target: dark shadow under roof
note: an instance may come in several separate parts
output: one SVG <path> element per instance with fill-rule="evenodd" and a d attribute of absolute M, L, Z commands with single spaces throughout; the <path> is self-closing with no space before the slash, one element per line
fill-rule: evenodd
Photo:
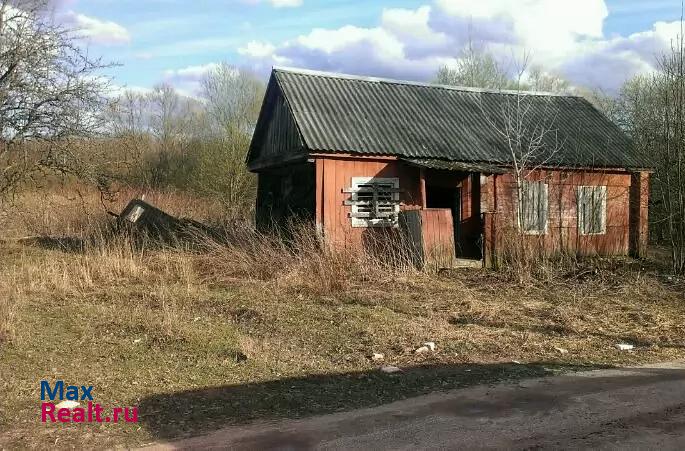
<path fill-rule="evenodd" d="M 634 152 L 631 141 L 620 129 L 582 97 L 537 93 L 522 93 L 441 86 L 300 70 L 274 68 L 272 79 L 282 90 L 306 147 L 311 152 L 334 152 L 373 155 L 393 155 L 410 159 L 435 159 L 464 162 L 506 165 L 513 161 L 507 137 L 514 134 L 505 132 L 515 122 L 522 123 L 525 139 L 538 138 L 531 162 L 548 166 L 647 169 L 651 164 Z"/>
<path fill-rule="evenodd" d="M 453 161 L 434 159 L 419 159 L 403 158 L 402 160 L 414 166 L 430 169 L 452 171 L 475 172 L 486 174 L 502 174 L 507 171 L 501 167 L 486 163 L 468 162 Z"/>

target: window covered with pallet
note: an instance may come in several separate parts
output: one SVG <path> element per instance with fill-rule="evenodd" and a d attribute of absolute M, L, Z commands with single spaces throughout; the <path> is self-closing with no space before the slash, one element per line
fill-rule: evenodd
<path fill-rule="evenodd" d="M 400 208 L 399 187 L 399 178 L 352 177 L 352 186 L 343 190 L 351 196 L 344 204 L 352 207 L 349 214 L 353 227 L 397 227 Z"/>

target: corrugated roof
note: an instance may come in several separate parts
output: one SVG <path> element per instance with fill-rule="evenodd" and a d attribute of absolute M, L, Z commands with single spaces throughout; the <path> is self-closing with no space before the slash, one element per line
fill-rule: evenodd
<path fill-rule="evenodd" d="M 619 128 L 583 98 L 545 93 L 518 93 L 511 91 L 495 91 L 434 85 L 302 70 L 275 68 L 272 77 L 282 90 L 307 148 L 313 152 L 336 152 L 398 156 L 419 159 L 437 159 L 466 162 L 482 162 L 506 165 L 512 161 L 505 131 L 512 119 L 521 118 L 528 138 L 535 136 L 542 143 L 534 158 L 536 164 L 560 165 L 575 167 L 647 168 L 651 165 L 633 152 L 631 141 Z M 523 113 L 515 114 L 517 104 Z"/>

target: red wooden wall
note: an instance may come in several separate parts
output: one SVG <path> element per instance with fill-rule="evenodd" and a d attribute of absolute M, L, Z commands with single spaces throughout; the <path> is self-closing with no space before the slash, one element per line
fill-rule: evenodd
<path fill-rule="evenodd" d="M 528 180 L 544 180 L 548 185 L 548 232 L 543 235 L 528 235 L 525 239 L 542 246 L 549 252 L 564 250 L 584 254 L 627 254 L 640 243 L 646 244 L 647 195 L 648 177 L 645 173 L 633 175 L 627 172 L 568 171 L 558 170 L 537 170 L 526 175 Z M 364 243 L 365 236 L 376 232 L 370 228 L 353 228 L 350 219 L 351 206 L 343 205 L 350 195 L 342 191 L 351 186 L 352 177 L 398 177 L 400 182 L 402 209 L 423 209 L 424 194 L 422 190 L 420 170 L 392 157 L 369 157 L 338 155 L 315 155 L 316 165 L 316 224 L 331 243 L 342 245 L 359 245 Z M 517 227 L 517 193 L 515 180 L 512 174 L 491 175 L 481 181 L 479 176 L 464 178 L 464 174 L 439 172 L 425 170 L 424 176 L 427 184 L 462 187 L 462 235 L 481 233 L 481 212 L 496 212 L 493 224 L 499 239 L 510 229 Z M 607 234 L 597 235 L 580 235 L 577 222 L 577 187 L 584 185 L 607 185 Z M 424 240 L 427 248 L 448 249 L 454 243 L 450 209 L 429 209 L 422 212 Z M 475 182 L 480 185 L 480 195 L 472 196 Z M 477 196 L 481 200 L 476 206 L 471 200 Z"/>
<path fill-rule="evenodd" d="M 421 211 L 424 252 L 427 260 L 440 266 L 449 266 L 453 263 L 455 256 L 454 237 L 453 218 L 451 209 L 437 209 L 429 208 Z"/>
<path fill-rule="evenodd" d="M 343 156 L 327 156 L 316 160 L 316 178 L 317 188 L 316 211 L 316 220 L 317 226 L 322 228 L 327 239 L 331 242 L 338 245 L 361 245 L 366 235 L 374 233 L 373 228 L 353 228 L 349 215 L 352 207 L 344 205 L 345 200 L 349 200 L 350 195 L 342 190 L 351 187 L 352 177 L 398 177 L 400 182 L 402 209 L 421 209 L 421 194 L 419 186 L 419 169 L 408 165 L 395 159 L 385 158 L 369 158 L 359 157 L 351 158 Z"/>
<path fill-rule="evenodd" d="M 526 175 L 526 179 L 545 181 L 548 185 L 548 231 L 543 235 L 529 235 L 524 238 L 542 246 L 549 252 L 562 251 L 577 252 L 581 254 L 624 255 L 630 252 L 630 210 L 631 174 L 624 172 L 582 172 L 551 170 L 537 170 Z M 606 234 L 581 235 L 578 228 L 577 217 L 577 186 L 607 186 L 607 201 Z M 512 231 L 517 225 L 517 190 L 514 176 L 510 174 L 491 176 L 494 180 L 488 184 L 484 198 L 488 199 L 488 210 L 497 212 L 497 224 L 498 234 L 506 234 L 507 228 Z M 646 196 L 643 200 L 646 210 Z"/>

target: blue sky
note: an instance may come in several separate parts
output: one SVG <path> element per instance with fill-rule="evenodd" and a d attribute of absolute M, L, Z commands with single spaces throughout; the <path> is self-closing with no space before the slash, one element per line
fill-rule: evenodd
<path fill-rule="evenodd" d="M 214 64 L 222 61 L 249 67 L 265 76 L 273 64 L 410 79 L 428 80 L 441 64 L 457 64 L 460 50 L 469 39 L 485 45 L 504 65 L 511 64 L 524 49 L 532 55 L 533 63 L 570 79 L 575 83 L 614 91 L 627 77 L 653 69 L 655 54 L 667 48 L 669 42 L 679 30 L 680 2 L 676 0 L 386 0 L 379 1 L 302 0 L 57 0 L 57 17 L 82 29 L 90 52 L 122 65 L 113 71 L 117 84 L 144 90 L 163 80 L 190 94 L 197 92 L 199 78 Z"/>

